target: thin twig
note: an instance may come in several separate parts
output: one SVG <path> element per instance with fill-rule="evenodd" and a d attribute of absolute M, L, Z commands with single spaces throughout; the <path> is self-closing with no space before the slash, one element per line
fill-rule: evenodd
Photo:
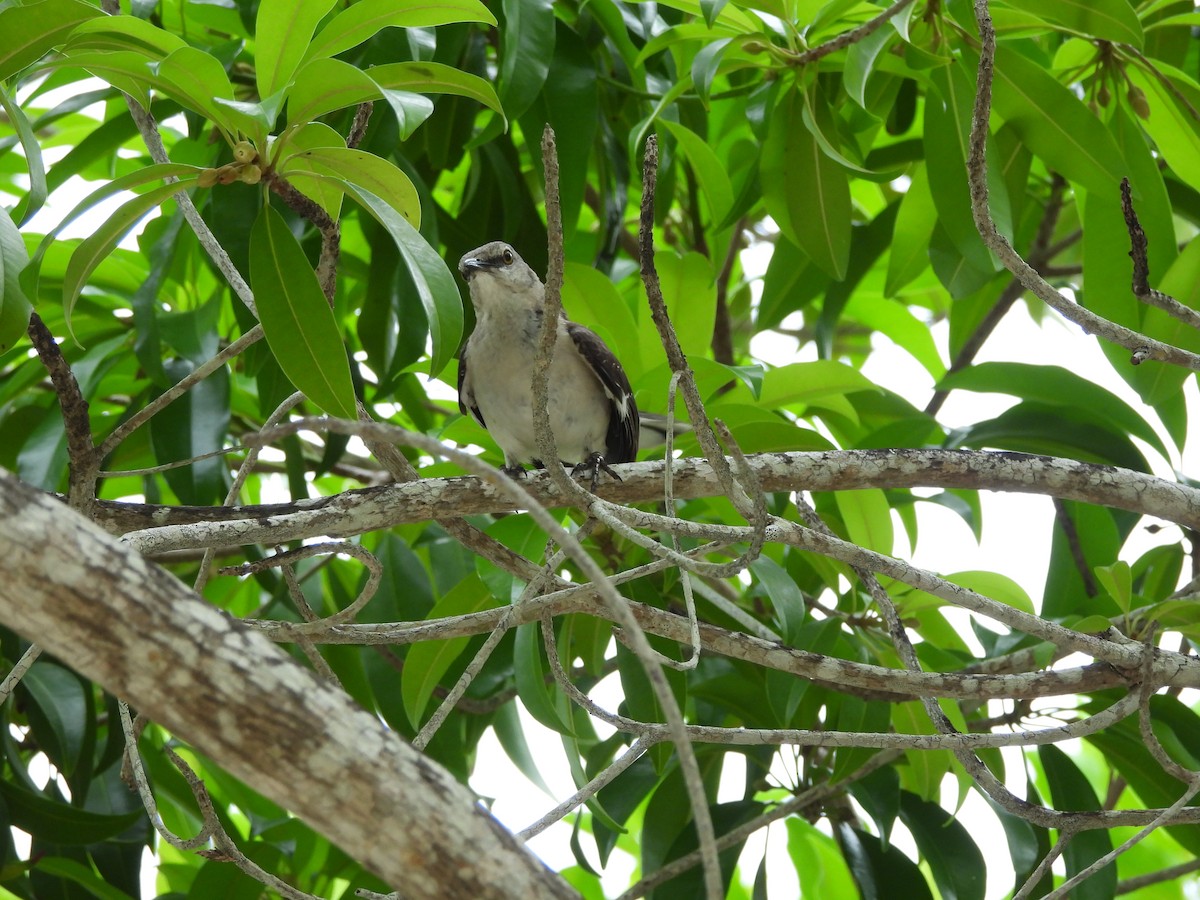
<path fill-rule="evenodd" d="M 1148 242 L 1133 205 L 1130 182 L 1127 177 L 1122 179 L 1121 188 L 1122 208 L 1131 244 L 1129 255 L 1133 261 L 1132 290 L 1137 300 L 1163 310 L 1173 317 L 1191 327 L 1200 329 L 1200 313 L 1169 295 L 1151 287 L 1149 283 L 1149 265 L 1147 255 Z"/>
<path fill-rule="evenodd" d="M 1195 370 L 1200 368 L 1200 356 L 1172 345 L 1155 340 L 1097 315 L 1062 295 L 1039 275 L 1013 248 L 1008 239 L 1001 234 L 991 216 L 988 204 L 986 154 L 995 60 L 996 38 L 988 7 L 988 0 L 974 0 L 975 16 L 980 32 L 981 45 L 976 92 L 969 143 L 968 172 L 973 218 L 984 243 L 1025 286 L 1048 305 L 1086 331 L 1131 351 L 1131 364 L 1136 365 L 1151 359 Z"/>
<path fill-rule="evenodd" d="M 65 430 L 69 462 L 69 505 L 90 520 L 95 501 L 95 484 L 99 467 L 99 458 L 94 445 L 88 411 L 88 402 L 83 396 L 78 383 L 57 342 L 38 314 L 34 311 L 30 316 L 27 333 L 42 363 L 49 373 L 61 411 Z"/>

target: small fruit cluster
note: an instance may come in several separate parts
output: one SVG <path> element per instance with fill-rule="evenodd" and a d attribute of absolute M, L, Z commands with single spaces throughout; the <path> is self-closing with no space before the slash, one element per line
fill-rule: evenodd
<path fill-rule="evenodd" d="M 249 141 L 239 141 L 235 146 L 233 152 L 236 161 L 217 168 L 207 168 L 201 171 L 197 182 L 199 187 L 210 187 L 216 184 L 226 185 L 238 181 L 253 185 L 259 183 L 262 177 L 262 169 L 258 163 L 258 152 Z"/>

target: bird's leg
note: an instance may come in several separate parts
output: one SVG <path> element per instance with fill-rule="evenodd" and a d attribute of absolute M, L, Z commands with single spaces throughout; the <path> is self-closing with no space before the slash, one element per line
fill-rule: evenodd
<path fill-rule="evenodd" d="M 604 460 L 603 456 L 598 452 L 592 452 L 582 461 L 572 468 L 572 476 L 576 476 L 583 472 L 591 471 L 590 488 L 594 492 L 597 484 L 599 473 L 602 470 L 617 481 L 624 481 Z"/>

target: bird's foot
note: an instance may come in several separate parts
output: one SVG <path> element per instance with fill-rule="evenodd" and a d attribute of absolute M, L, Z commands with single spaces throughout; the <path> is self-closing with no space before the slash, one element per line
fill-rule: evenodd
<path fill-rule="evenodd" d="M 624 481 L 604 460 L 603 456 L 597 452 L 593 452 L 572 468 L 572 476 L 577 477 L 580 473 L 591 472 L 590 488 L 594 493 L 598 480 L 599 472 L 603 471 L 617 481 Z"/>

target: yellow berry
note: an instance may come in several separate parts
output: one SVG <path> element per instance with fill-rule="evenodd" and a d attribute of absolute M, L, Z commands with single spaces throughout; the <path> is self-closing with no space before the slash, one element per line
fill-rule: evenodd
<path fill-rule="evenodd" d="M 257 156 L 257 152 L 252 144 L 247 141 L 240 141 L 234 146 L 233 153 L 234 157 L 238 162 L 247 163 L 253 161 Z"/>

